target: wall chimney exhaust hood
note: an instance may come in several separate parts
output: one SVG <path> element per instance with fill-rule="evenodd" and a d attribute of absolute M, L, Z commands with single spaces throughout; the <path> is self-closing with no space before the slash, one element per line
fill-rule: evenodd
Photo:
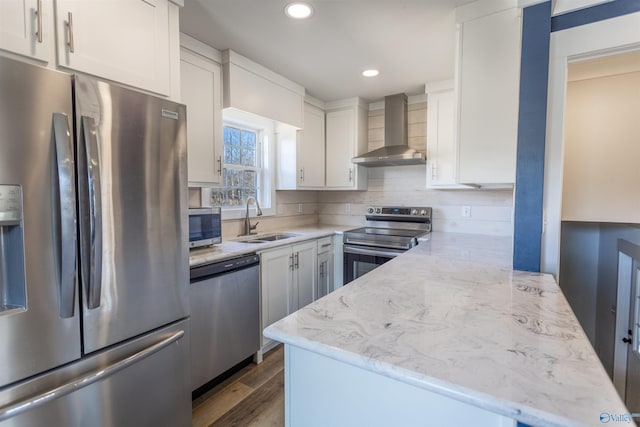
<path fill-rule="evenodd" d="M 402 93 L 385 97 L 385 110 L 384 147 L 369 152 L 353 158 L 351 163 L 367 167 L 392 166 L 425 164 L 425 159 L 424 154 L 408 146 L 408 139 L 407 135 L 408 129 L 407 96 Z"/>

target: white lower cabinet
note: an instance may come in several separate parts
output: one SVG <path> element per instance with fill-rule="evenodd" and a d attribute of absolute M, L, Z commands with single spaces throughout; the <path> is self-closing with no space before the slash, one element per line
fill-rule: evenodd
<path fill-rule="evenodd" d="M 316 292 L 317 276 L 317 244 L 316 240 L 305 242 L 260 252 L 261 270 L 262 329 L 281 319 L 312 302 Z M 263 351 L 275 344 L 262 336 L 262 347 Z"/>

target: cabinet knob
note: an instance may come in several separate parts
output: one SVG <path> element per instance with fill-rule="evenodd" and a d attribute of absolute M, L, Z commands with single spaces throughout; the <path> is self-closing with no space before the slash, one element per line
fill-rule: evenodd
<path fill-rule="evenodd" d="M 349 182 L 351 182 L 353 178 L 353 172 L 351 168 L 349 168 Z"/>

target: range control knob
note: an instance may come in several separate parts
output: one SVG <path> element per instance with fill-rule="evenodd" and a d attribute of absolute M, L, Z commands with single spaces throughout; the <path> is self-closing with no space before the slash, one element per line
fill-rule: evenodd
<path fill-rule="evenodd" d="M 381 214 L 381 212 L 382 212 L 380 207 L 376 207 L 375 209 L 375 213 L 377 214 Z"/>
<path fill-rule="evenodd" d="M 418 210 L 416 208 L 412 208 L 410 214 L 413 215 L 418 215 Z"/>
<path fill-rule="evenodd" d="M 426 209 L 423 209 L 420 211 L 420 215 L 425 216 L 426 216 L 427 212 Z"/>
<path fill-rule="evenodd" d="M 367 209 L 367 213 L 372 214 L 374 211 L 373 207 L 368 207 Z"/>

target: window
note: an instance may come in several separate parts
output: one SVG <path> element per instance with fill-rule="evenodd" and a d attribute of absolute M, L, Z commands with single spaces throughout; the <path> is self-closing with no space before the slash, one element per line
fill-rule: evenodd
<path fill-rule="evenodd" d="M 214 206 L 222 206 L 222 220 L 243 218 L 246 212 L 247 198 L 251 196 L 256 198 L 259 202 L 263 212 L 266 216 L 275 214 L 275 191 L 273 171 L 274 167 L 274 160 L 272 142 L 277 138 L 273 121 L 253 114 L 231 108 L 224 111 L 223 125 L 222 172 L 220 187 L 210 189 L 210 203 Z"/>
<path fill-rule="evenodd" d="M 248 197 L 259 197 L 260 191 L 262 162 L 261 157 L 261 145 L 260 140 L 261 132 L 257 130 L 233 125 L 225 125 L 223 129 L 223 175 L 222 188 L 212 192 L 212 202 L 216 205 L 225 207 L 244 206 Z"/>
<path fill-rule="evenodd" d="M 222 206 L 224 211 L 223 218 L 233 218 L 243 216 L 248 196 L 258 200 L 266 214 L 271 214 L 271 202 L 273 198 L 269 162 L 269 137 L 272 131 L 268 126 L 262 123 L 248 124 L 245 119 L 240 125 L 237 121 L 223 123 L 223 134 L 222 179 L 220 188 L 211 189 L 211 203 L 215 206 Z"/>

